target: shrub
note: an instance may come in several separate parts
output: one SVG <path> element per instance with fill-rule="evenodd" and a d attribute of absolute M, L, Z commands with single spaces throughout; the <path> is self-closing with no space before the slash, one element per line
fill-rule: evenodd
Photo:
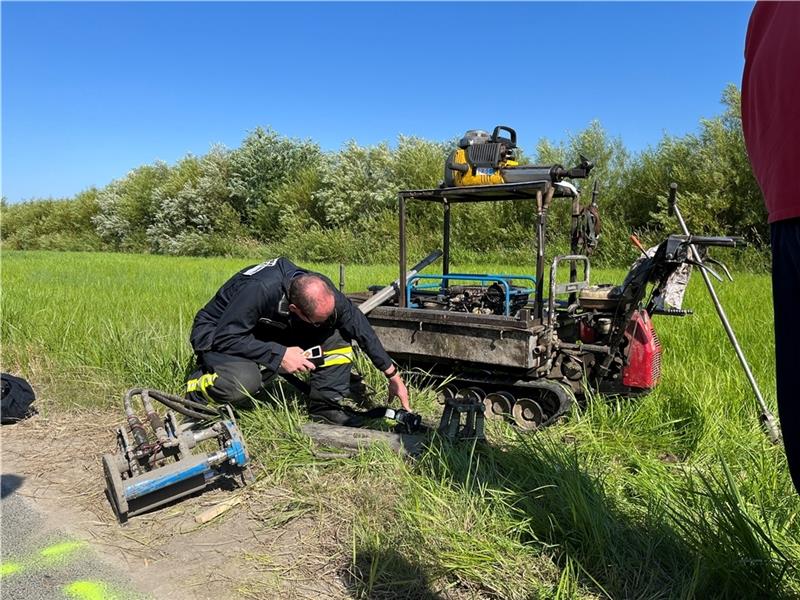
<path fill-rule="evenodd" d="M 69 251 L 94 251 L 106 249 L 102 240 L 94 229 L 92 220 L 98 214 L 97 190 L 93 188 L 76 195 L 74 199 L 56 199 L 39 200 L 15 204 L 2 203 L 2 232 L 3 244 L 5 248 L 26 250 L 45 249 Z"/>

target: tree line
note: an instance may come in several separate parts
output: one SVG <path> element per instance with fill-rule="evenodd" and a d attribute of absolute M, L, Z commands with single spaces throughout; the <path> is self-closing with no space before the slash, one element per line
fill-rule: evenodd
<path fill-rule="evenodd" d="M 336 152 L 325 152 L 313 141 L 288 138 L 272 130 L 256 128 L 234 149 L 216 146 L 203 156 L 188 155 L 172 166 L 162 162 L 138 167 L 102 188 L 90 188 L 71 198 L 1 204 L 3 248 L 138 252 L 183 255 L 287 255 L 299 260 L 358 262 L 392 262 L 397 256 L 397 190 L 437 187 L 442 179 L 444 162 L 456 139 L 441 142 L 401 136 L 394 145 L 361 146 L 353 140 Z M 666 212 L 668 183 L 677 181 L 683 213 L 693 233 L 743 235 L 753 247 L 743 261 L 756 269 L 767 264 L 768 229 L 762 197 L 747 160 L 741 127 L 739 90 L 731 84 L 722 93 L 723 114 L 701 121 L 697 132 L 680 137 L 665 135 L 658 144 L 633 155 L 620 139 L 611 137 L 598 121 L 561 141 L 542 139 L 525 153 L 530 163 L 573 165 L 581 153 L 597 165 L 583 185 L 585 203 L 597 179 L 603 231 L 595 259 L 601 264 L 622 266 L 637 255 L 627 237 L 634 232 L 648 244 L 678 229 Z M 457 261 L 530 261 L 535 213 L 528 201 L 456 207 L 452 212 L 453 259 Z M 441 245 L 441 207 L 413 202 L 409 207 L 410 257 L 421 256 Z M 569 248 L 569 205 L 556 201 L 550 213 L 549 243 L 557 251 Z"/>

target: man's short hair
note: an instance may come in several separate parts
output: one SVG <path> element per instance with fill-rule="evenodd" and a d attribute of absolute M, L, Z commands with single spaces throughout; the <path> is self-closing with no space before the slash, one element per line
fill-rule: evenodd
<path fill-rule="evenodd" d="M 319 289 L 320 284 L 327 294 L 333 294 L 333 290 L 326 280 L 317 275 L 309 274 L 304 274 L 294 278 L 291 282 L 289 289 L 288 298 L 289 302 L 297 306 L 306 317 L 311 318 L 317 314 L 319 295 L 314 292 Z"/>

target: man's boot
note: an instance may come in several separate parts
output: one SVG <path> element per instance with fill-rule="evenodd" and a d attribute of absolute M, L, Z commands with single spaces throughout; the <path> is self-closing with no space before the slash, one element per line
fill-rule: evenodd
<path fill-rule="evenodd" d="M 358 413 L 341 405 L 337 401 L 319 398 L 310 398 L 307 403 L 309 416 L 313 421 L 349 427 L 361 427 L 365 422 L 365 418 Z"/>

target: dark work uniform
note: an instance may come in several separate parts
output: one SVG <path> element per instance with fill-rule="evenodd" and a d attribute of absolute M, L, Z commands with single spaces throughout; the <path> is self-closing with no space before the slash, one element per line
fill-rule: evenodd
<path fill-rule="evenodd" d="M 745 46 L 745 66 L 742 85 L 742 125 L 749 158 L 755 175 L 763 192 L 771 229 L 772 271 L 775 335 L 777 401 L 787 460 L 795 488 L 800 492 L 800 395 L 797 384 L 797 374 L 800 370 L 800 354 L 797 350 L 797 341 L 800 337 L 800 317 L 797 310 L 797 300 L 800 295 L 800 179 L 796 174 L 800 156 L 800 2 L 768 2 L 758 1 L 755 6 L 749 22 Z"/>
<path fill-rule="evenodd" d="M 310 402 L 337 402 L 347 395 L 350 383 L 351 343 L 354 339 L 377 368 L 383 371 L 389 368 L 391 361 L 366 318 L 352 303 L 327 280 L 335 296 L 335 312 L 326 324 L 316 327 L 288 312 L 288 291 L 293 277 L 308 273 L 285 258 L 277 258 L 242 270 L 226 282 L 194 319 L 190 340 L 196 355 L 199 371 L 193 374 L 187 383 L 187 392 L 223 403 L 236 403 L 258 395 L 264 383 L 277 373 L 287 347 L 296 346 L 307 349 L 320 344 L 323 348 L 325 364 L 310 373 Z"/>

